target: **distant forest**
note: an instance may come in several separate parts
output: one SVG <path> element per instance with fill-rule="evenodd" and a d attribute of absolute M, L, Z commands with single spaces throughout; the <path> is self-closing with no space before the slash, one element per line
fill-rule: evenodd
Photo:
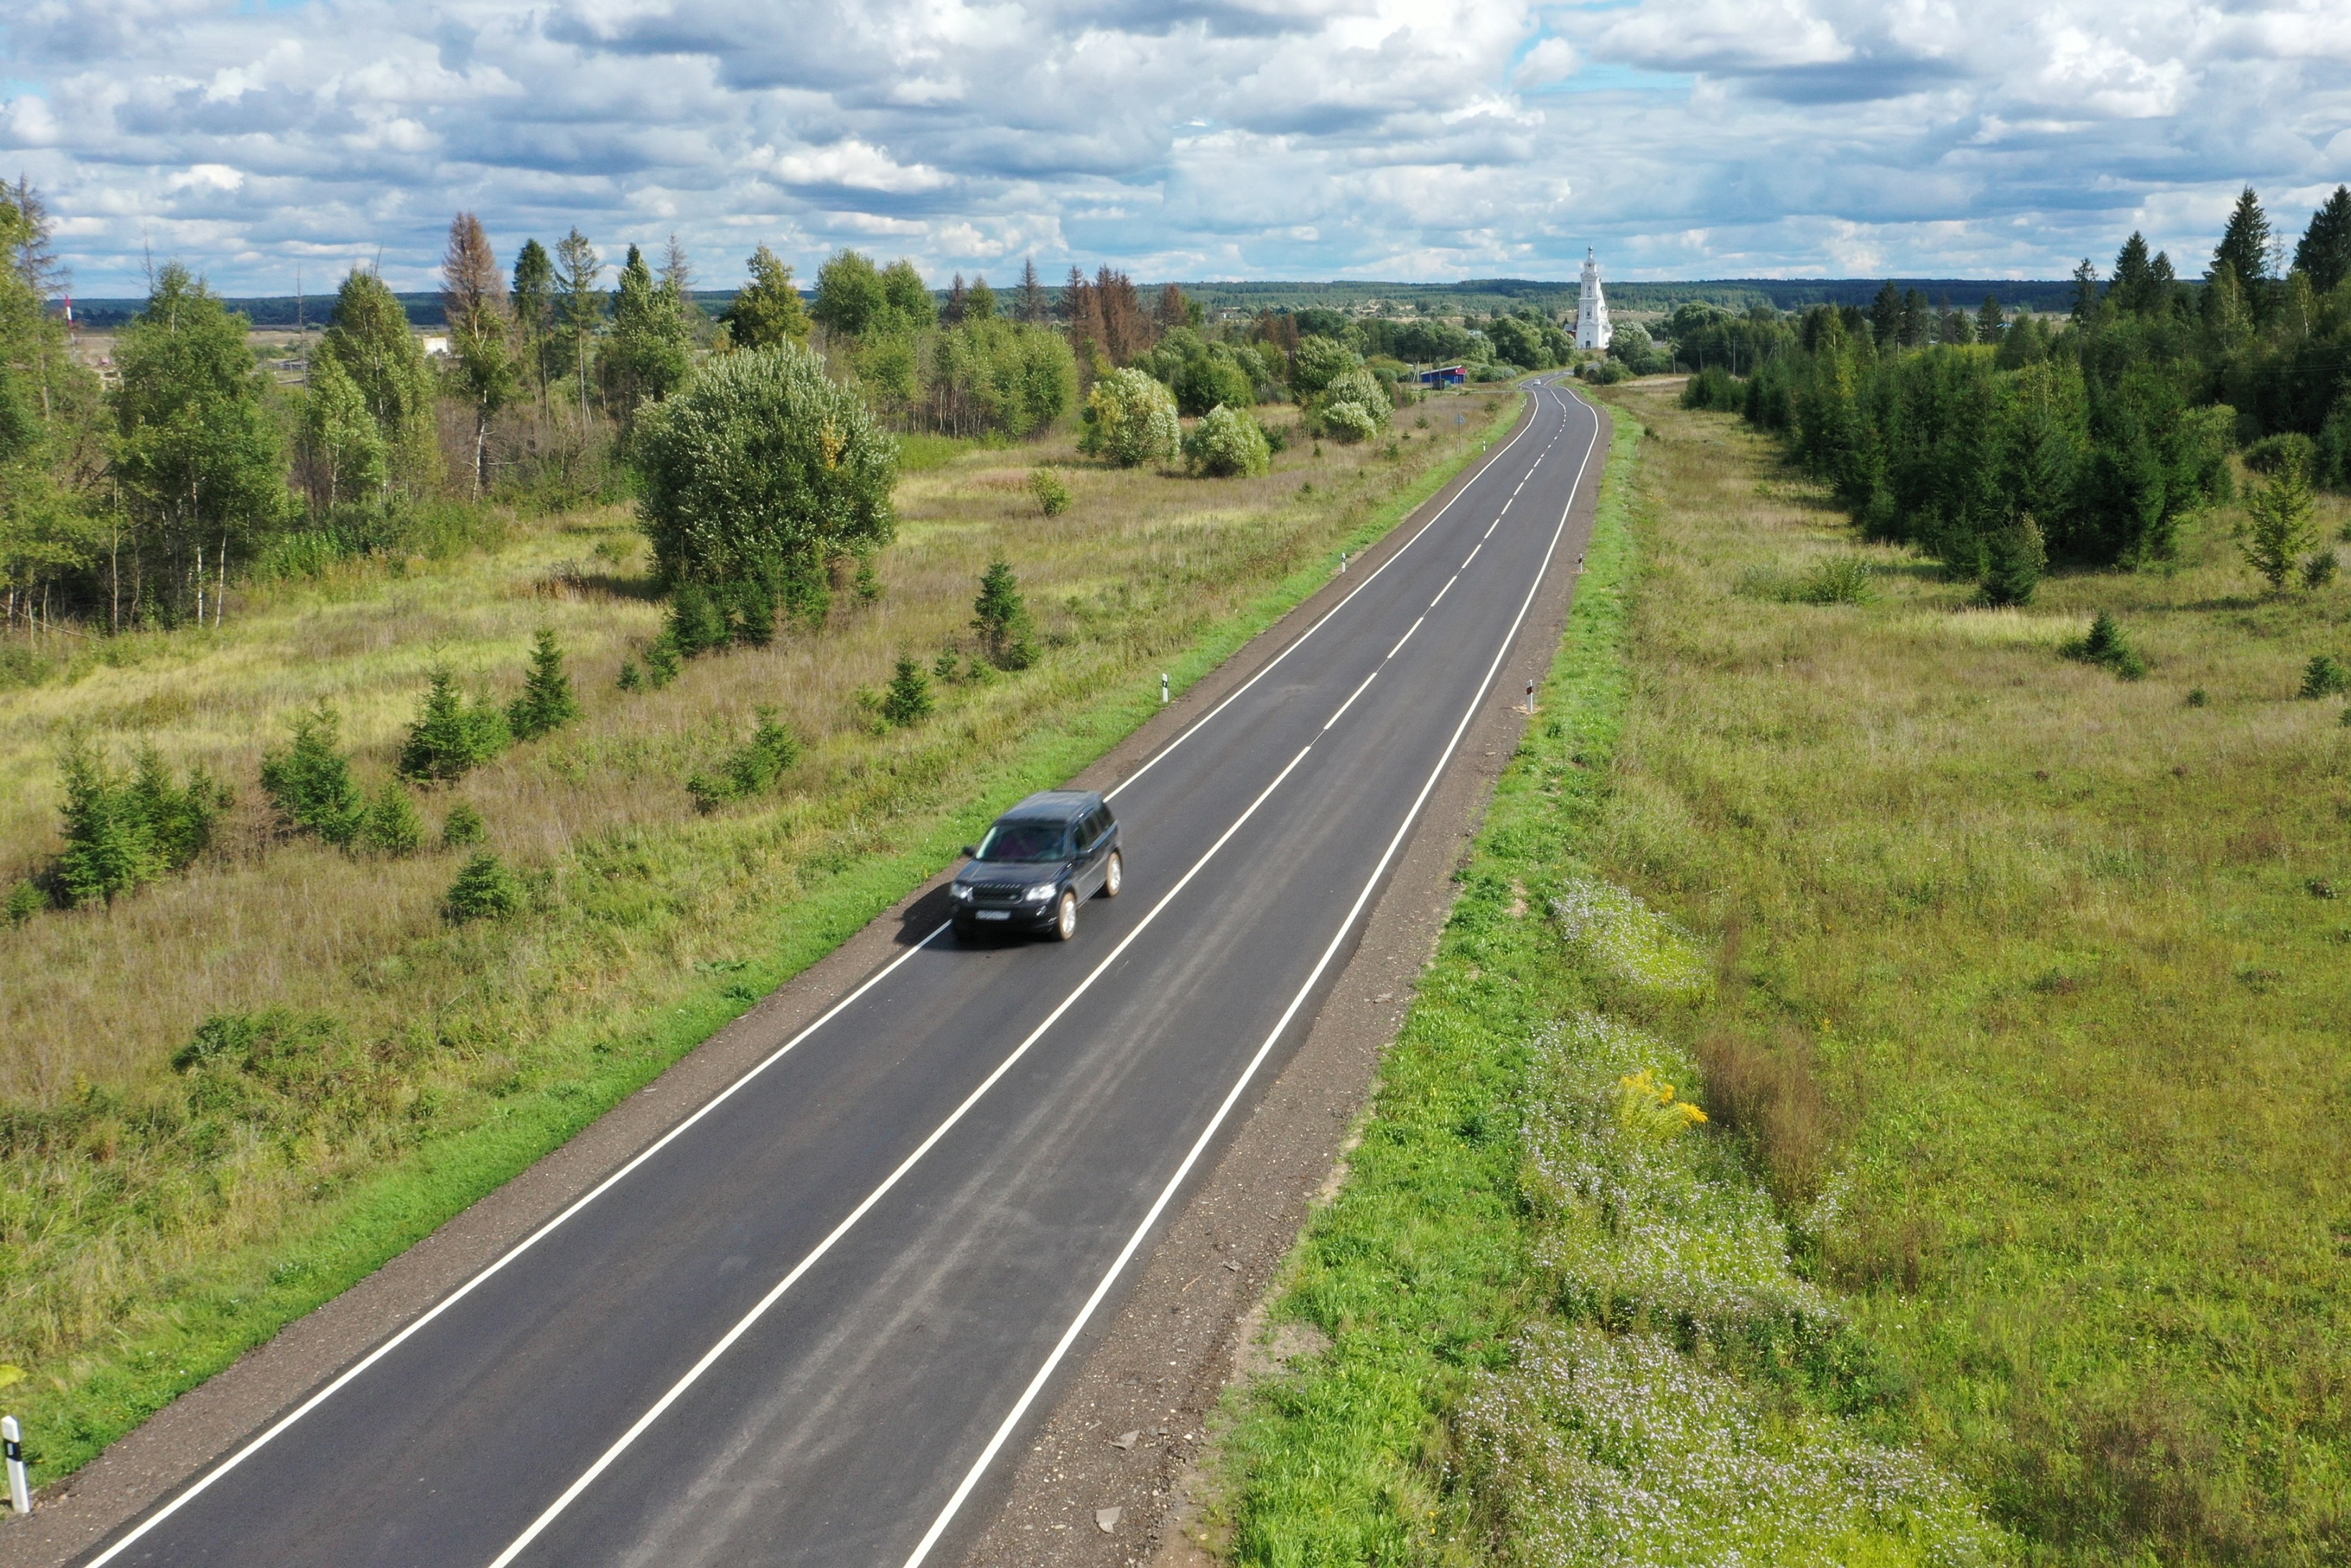
<path fill-rule="evenodd" d="M 1177 287 L 1210 311 L 1291 311 L 1318 307 L 1349 311 L 1385 302 L 1399 310 L 1434 316 L 1491 315 L 1531 307 L 1557 314 L 1573 311 L 1581 292 L 1573 281 L 1497 278 L 1439 284 L 1343 281 L 1184 282 Z M 1695 301 L 1742 309 L 1762 303 L 1790 312 L 1822 305 L 1867 306 L 1887 281 L 1877 279 L 1727 279 L 1604 284 L 1613 309 L 1667 312 Z M 1988 290 L 2014 305 L 2038 312 L 2063 313 L 2071 308 L 2074 288 L 2073 281 L 1896 277 L 1897 289 L 1917 291 L 1936 306 L 1972 308 Z M 329 292 L 300 298 L 293 295 L 226 298 L 225 307 L 246 315 L 256 329 L 291 329 L 303 323 L 320 328 L 332 311 L 334 296 Z M 79 324 L 100 330 L 129 323 L 148 302 L 141 297 L 76 299 L 73 309 Z M 441 296 L 435 291 L 396 295 L 413 324 L 421 329 L 445 326 Z M 714 319 L 735 299 L 735 290 L 694 290 L 692 302 Z"/>

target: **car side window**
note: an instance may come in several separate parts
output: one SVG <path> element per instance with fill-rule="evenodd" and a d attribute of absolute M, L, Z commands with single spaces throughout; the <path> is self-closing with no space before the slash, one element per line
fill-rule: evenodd
<path fill-rule="evenodd" d="M 1098 845 L 1108 830 L 1108 811 L 1099 806 L 1087 815 L 1081 823 L 1079 832 L 1081 852 L 1090 852 Z"/>

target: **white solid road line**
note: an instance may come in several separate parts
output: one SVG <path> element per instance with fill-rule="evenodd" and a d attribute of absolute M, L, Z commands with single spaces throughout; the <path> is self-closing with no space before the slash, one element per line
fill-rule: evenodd
<path fill-rule="evenodd" d="M 500 1271 L 700 1121 L 897 969 L 950 927 L 943 924 L 877 971 L 801 1030 L 613 1173 L 333 1380 L 329 1384 L 206 1474 L 89 1563 L 87 1568 L 101 1568 L 337 1393 Z"/>
<path fill-rule="evenodd" d="M 914 1551 L 904 1568 L 920 1568 L 1068 1353 L 1192 1170 L 1339 950 L 1381 881 L 1487 695 L 1541 585 L 1569 516 L 1596 439 L 1598 421 L 1595 413 L 1593 432 L 1545 556 L 1477 692 L 1391 841 L 1317 963 L 1148 1210 Z"/>

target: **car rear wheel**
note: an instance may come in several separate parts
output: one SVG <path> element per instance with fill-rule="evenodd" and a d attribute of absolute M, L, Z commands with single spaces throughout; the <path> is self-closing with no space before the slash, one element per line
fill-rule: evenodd
<path fill-rule="evenodd" d="M 1107 860 L 1103 881 L 1099 894 L 1105 898 L 1116 898 L 1123 888 L 1123 853 L 1114 849 Z"/>
<path fill-rule="evenodd" d="M 1061 895 L 1052 933 L 1058 940 L 1068 941 L 1073 937 L 1077 929 L 1078 900 L 1073 891 L 1064 890 Z"/>

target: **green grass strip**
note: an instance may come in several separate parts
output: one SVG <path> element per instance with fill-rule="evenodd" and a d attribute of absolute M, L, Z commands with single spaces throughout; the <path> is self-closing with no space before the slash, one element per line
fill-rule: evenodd
<path fill-rule="evenodd" d="M 906 849 L 849 857 L 841 868 L 779 908 L 766 949 L 670 1005 L 604 1022 L 594 1039 L 553 1041 L 535 1059 L 537 1085 L 504 1099 L 480 1122 L 424 1142 L 379 1172 L 328 1195 L 272 1246 L 225 1257 L 174 1293 L 161 1324 L 128 1334 L 110 1352 L 78 1358 L 65 1380 L 30 1379 L 8 1396 L 9 1408 L 24 1419 L 37 1485 L 68 1477 L 163 1406 L 271 1339 L 283 1326 L 340 1294 L 551 1152 L 865 925 L 946 864 L 1008 803 L 1077 774 L 1159 711 L 1156 682 L 1139 682 L 1072 706 L 1027 737 L 965 805 L 904 821 Z M 1309 560 L 1205 632 L 1166 667 L 1176 693 L 1188 688 L 1331 580 L 1333 557 Z M 1353 554 L 1391 531 L 1482 453 L 1473 448 L 1430 469 L 1373 511 L 1343 544 Z M 1522 410 L 1513 404 L 1498 413 L 1487 434 L 1487 445 L 1505 437 Z"/>
<path fill-rule="evenodd" d="M 1388 1060 L 1340 1197 L 1313 1220 L 1291 1261 L 1276 1317 L 1313 1322 L 1332 1338 L 1331 1348 L 1293 1375 L 1270 1380 L 1245 1396 L 1224 1451 L 1237 1560 L 1287 1567 L 1415 1561 L 1429 1550 L 1440 1514 L 1443 1420 L 1477 1369 L 1501 1364 L 1532 1303 L 1517 1197 L 1519 1095 L 1529 1041 L 1544 1023 L 1590 1001 L 1540 913 L 1546 892 L 1576 865 L 1578 841 L 1595 814 L 1605 759 L 1622 722 L 1627 687 L 1624 643 L 1635 553 L 1626 511 L 1640 425 L 1619 410 L 1586 564 L 1538 720 L 1501 778 L 1435 960 Z"/>

